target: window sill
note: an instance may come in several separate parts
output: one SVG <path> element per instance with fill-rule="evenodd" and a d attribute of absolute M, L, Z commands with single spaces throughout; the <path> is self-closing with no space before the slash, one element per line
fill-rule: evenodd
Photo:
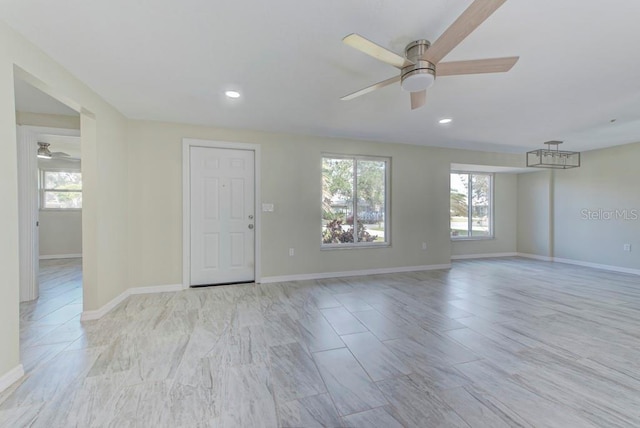
<path fill-rule="evenodd" d="M 370 243 L 368 244 L 322 244 L 320 248 L 321 251 L 330 250 L 346 250 L 361 249 L 384 248 L 388 248 L 391 246 L 390 243 Z"/>
<path fill-rule="evenodd" d="M 463 241 L 461 242 L 472 241 L 484 241 L 493 240 L 496 238 L 493 236 L 488 236 L 484 237 L 459 237 L 453 238 L 452 236 L 451 241 L 454 242 L 458 242 Z"/>

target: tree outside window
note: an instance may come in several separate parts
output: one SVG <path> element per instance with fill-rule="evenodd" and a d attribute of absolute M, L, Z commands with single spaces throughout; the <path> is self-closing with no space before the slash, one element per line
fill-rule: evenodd
<path fill-rule="evenodd" d="M 41 173 L 41 208 L 46 209 L 82 209 L 82 182 L 81 173 L 76 171 L 59 171 L 43 170 Z"/>
<path fill-rule="evenodd" d="M 322 246 L 347 246 L 388 244 L 389 240 L 388 234 L 387 195 L 389 168 L 390 159 L 371 157 L 327 155 L 322 158 Z"/>
<path fill-rule="evenodd" d="M 493 237 L 492 222 L 492 174 L 488 174 L 464 172 L 453 172 L 451 176 L 450 211 L 450 222 L 451 236 L 455 239 Z"/>

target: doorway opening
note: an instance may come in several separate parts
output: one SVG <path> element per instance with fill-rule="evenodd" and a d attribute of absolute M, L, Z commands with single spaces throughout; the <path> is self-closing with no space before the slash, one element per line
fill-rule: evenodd
<path fill-rule="evenodd" d="M 80 117 L 79 113 L 16 76 L 14 81 L 15 93 L 19 183 L 20 295 L 20 351 L 22 364 L 27 374 L 44 362 L 53 358 L 83 336 L 80 318 L 83 308 L 82 259 L 82 183 Z"/>

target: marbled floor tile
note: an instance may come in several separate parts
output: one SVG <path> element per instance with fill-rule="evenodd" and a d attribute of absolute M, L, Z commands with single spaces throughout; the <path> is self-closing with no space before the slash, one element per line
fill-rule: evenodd
<path fill-rule="evenodd" d="M 400 421 L 393 416 L 394 411 L 387 411 L 386 406 L 373 409 L 343 417 L 346 426 L 353 428 L 403 428 L 404 426 Z"/>
<path fill-rule="evenodd" d="M 343 307 L 339 307 L 335 308 L 321 309 L 321 311 L 329 323 L 334 329 L 338 335 L 343 335 L 369 331 L 353 315 Z"/>
<path fill-rule="evenodd" d="M 64 351 L 60 353 L 50 361 L 34 370 L 0 405 L 0 410 L 8 409 L 12 407 L 41 403 L 62 396 L 66 395 L 77 379 L 85 376 L 94 362 L 97 356 L 93 350 L 79 350 L 77 351 Z"/>
<path fill-rule="evenodd" d="M 223 400 L 221 407 L 220 426 L 224 428 L 246 427 L 267 428 L 277 426 L 276 406 L 272 391 L 272 386 L 269 369 L 266 365 L 256 364 L 256 365 L 231 366 L 224 372 L 225 380 L 222 394 Z"/>
<path fill-rule="evenodd" d="M 297 343 L 301 341 L 301 336 L 297 322 L 292 319 L 289 314 L 276 313 L 265 316 L 265 322 L 263 329 L 267 343 L 272 346 L 279 345 L 283 345 L 293 343 Z"/>
<path fill-rule="evenodd" d="M 495 406 L 490 404 L 487 406 L 482 400 L 478 399 L 478 395 L 484 392 L 473 391 L 473 393 L 462 387 L 444 389 L 440 391 L 440 395 L 445 402 L 470 426 L 476 428 L 498 428 L 521 427 L 529 425 L 525 423 L 517 416 L 512 414 L 512 412 L 504 413 Z"/>
<path fill-rule="evenodd" d="M 272 381 L 274 388 L 274 393 L 279 400 L 286 401 L 290 401 L 327 392 L 326 388 L 313 360 L 297 342 L 290 344 L 270 347 Z"/>
<path fill-rule="evenodd" d="M 3 410 L 0 410 L 0 427 L 5 427 L 9 428 L 18 427 L 26 427 L 31 426 L 38 415 L 41 409 L 46 404 L 43 402 L 35 404 L 15 407 L 14 407 Z"/>
<path fill-rule="evenodd" d="M 399 377 L 384 380 L 376 383 L 402 420 L 403 425 L 414 427 L 466 427 L 468 426 L 461 417 L 448 406 L 443 398 L 439 396 L 434 392 L 425 390 L 418 387 L 407 377 Z"/>
<path fill-rule="evenodd" d="M 46 324 L 62 324 L 80 316 L 82 312 L 82 304 L 70 304 L 72 305 L 67 305 L 60 308 L 38 319 L 39 322 Z"/>
<path fill-rule="evenodd" d="M 301 399 L 290 401 L 279 405 L 279 426 L 283 428 L 297 428 L 301 427 L 310 428 L 319 428 L 323 427 L 336 428 L 342 426 L 340 418 L 328 393 L 319 395 L 306 397 Z"/>
<path fill-rule="evenodd" d="M 370 332 L 368 332 L 341 336 L 341 338 L 374 382 L 387 378 L 410 374 L 413 370 L 391 351 Z"/>
<path fill-rule="evenodd" d="M 305 302 L 318 309 L 332 308 L 335 307 L 341 307 L 340 302 L 329 292 L 316 287 L 315 287 L 310 290 L 308 298 Z"/>
<path fill-rule="evenodd" d="M 68 394 L 60 396 L 60 401 L 53 400 L 43 407 L 38 417 L 38 422 L 44 427 L 59 426 L 88 426 L 99 426 L 104 420 L 109 420 L 113 412 L 113 404 L 127 377 L 128 373 L 118 373 L 111 375 L 80 378 L 75 384 L 74 388 L 70 389 Z"/>
<path fill-rule="evenodd" d="M 297 319 L 300 338 L 300 342 L 307 346 L 310 352 L 314 352 L 340 348 L 345 346 L 343 342 L 331 326 L 320 313 L 316 316 L 308 315 Z"/>
<path fill-rule="evenodd" d="M 495 364 L 501 367 L 501 369 L 507 372 L 512 373 L 517 371 L 523 367 L 523 363 L 520 357 L 517 353 L 511 352 L 503 348 L 499 343 L 495 342 L 476 332 L 467 328 L 445 332 L 444 334 L 472 351 L 476 355 L 482 358 L 490 360 Z"/>
<path fill-rule="evenodd" d="M 167 397 L 162 405 L 166 407 L 167 411 L 167 420 L 170 426 L 197 426 L 218 417 L 220 413 L 220 403 L 216 402 L 216 393 L 214 388 L 207 388 L 201 385 L 186 385 L 179 383 L 175 383 L 171 386 Z"/>
<path fill-rule="evenodd" d="M 348 311 L 352 312 L 359 311 L 372 310 L 373 308 L 361 298 L 361 293 L 357 292 L 352 293 L 340 294 L 335 295 L 336 300 L 338 300 Z"/>
<path fill-rule="evenodd" d="M 408 325 L 405 323 L 390 319 L 386 317 L 374 309 L 355 312 L 352 313 L 361 323 L 381 341 L 405 337 L 408 335 Z"/>
<path fill-rule="evenodd" d="M 427 370 L 435 365 L 440 367 L 477 360 L 479 357 L 460 345 L 456 344 L 451 341 L 447 342 L 426 332 L 422 335 L 396 339 L 382 342 L 404 361 L 411 366 L 421 370 Z"/>
<path fill-rule="evenodd" d="M 225 347 L 221 349 L 218 346 L 215 351 L 222 352 L 224 356 L 222 364 L 231 366 L 246 365 L 250 365 L 267 362 L 269 358 L 268 349 L 269 349 L 264 332 L 264 327 L 257 325 L 251 325 L 231 332 L 223 338 L 219 345 Z"/>
<path fill-rule="evenodd" d="M 49 331 L 44 335 L 30 342 L 29 346 L 45 345 L 61 343 L 69 343 L 76 340 L 85 334 L 85 330 L 80 322 L 80 317 L 77 316 L 53 329 Z"/>
<path fill-rule="evenodd" d="M 522 386 L 503 372 L 484 361 L 480 360 L 462 364 L 456 366 L 464 375 L 472 381 L 474 385 L 487 391 L 494 397 L 494 402 L 498 401 L 504 404 L 521 418 L 534 426 L 563 427 L 594 427 L 598 426 L 579 416 L 573 409 L 566 407 L 555 401 L 551 401 Z"/>
<path fill-rule="evenodd" d="M 32 346 L 21 349 L 21 359 L 25 372 L 29 373 L 39 366 L 45 364 L 64 350 L 67 349 L 72 342 L 68 343 L 58 343 L 47 345 Z"/>
<path fill-rule="evenodd" d="M 135 340 L 131 339 L 127 340 L 123 338 L 119 341 L 115 341 L 101 351 L 88 374 L 89 377 L 124 371 L 128 371 L 132 369 L 136 355 L 136 351 L 134 345 Z"/>
<path fill-rule="evenodd" d="M 114 405 L 111 417 L 99 422 L 100 425 L 114 428 L 123 427 L 137 427 L 142 426 L 165 427 L 169 428 L 171 422 L 167 415 L 167 409 L 165 403 L 165 397 L 167 396 L 168 386 L 166 382 L 144 382 L 126 387 L 120 390 L 119 394 L 114 400 Z"/>
<path fill-rule="evenodd" d="M 313 354 L 319 370 L 340 414 L 346 415 L 363 411 L 387 404 L 387 401 L 348 349 L 336 349 Z"/>
<path fill-rule="evenodd" d="M 419 386 L 423 386 L 429 389 L 443 389 L 454 388 L 470 384 L 472 382 L 458 371 L 455 366 L 447 365 L 437 366 L 439 365 L 425 366 L 415 365 L 413 373 L 407 375 L 413 383 Z"/>

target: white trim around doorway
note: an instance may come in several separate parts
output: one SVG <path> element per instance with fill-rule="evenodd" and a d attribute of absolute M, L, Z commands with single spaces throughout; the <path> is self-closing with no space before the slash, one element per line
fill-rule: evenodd
<path fill-rule="evenodd" d="M 225 149 L 250 150 L 254 152 L 255 164 L 254 163 L 255 197 L 254 205 L 255 207 L 255 239 L 254 243 L 255 249 L 254 283 L 261 283 L 261 189 L 260 185 L 261 177 L 261 170 L 260 163 L 261 159 L 260 145 L 256 144 L 185 138 L 183 139 L 182 161 L 183 203 L 183 274 L 182 283 L 184 289 L 189 288 L 190 284 L 190 210 L 190 177 L 189 152 L 191 147 L 201 147 Z"/>

